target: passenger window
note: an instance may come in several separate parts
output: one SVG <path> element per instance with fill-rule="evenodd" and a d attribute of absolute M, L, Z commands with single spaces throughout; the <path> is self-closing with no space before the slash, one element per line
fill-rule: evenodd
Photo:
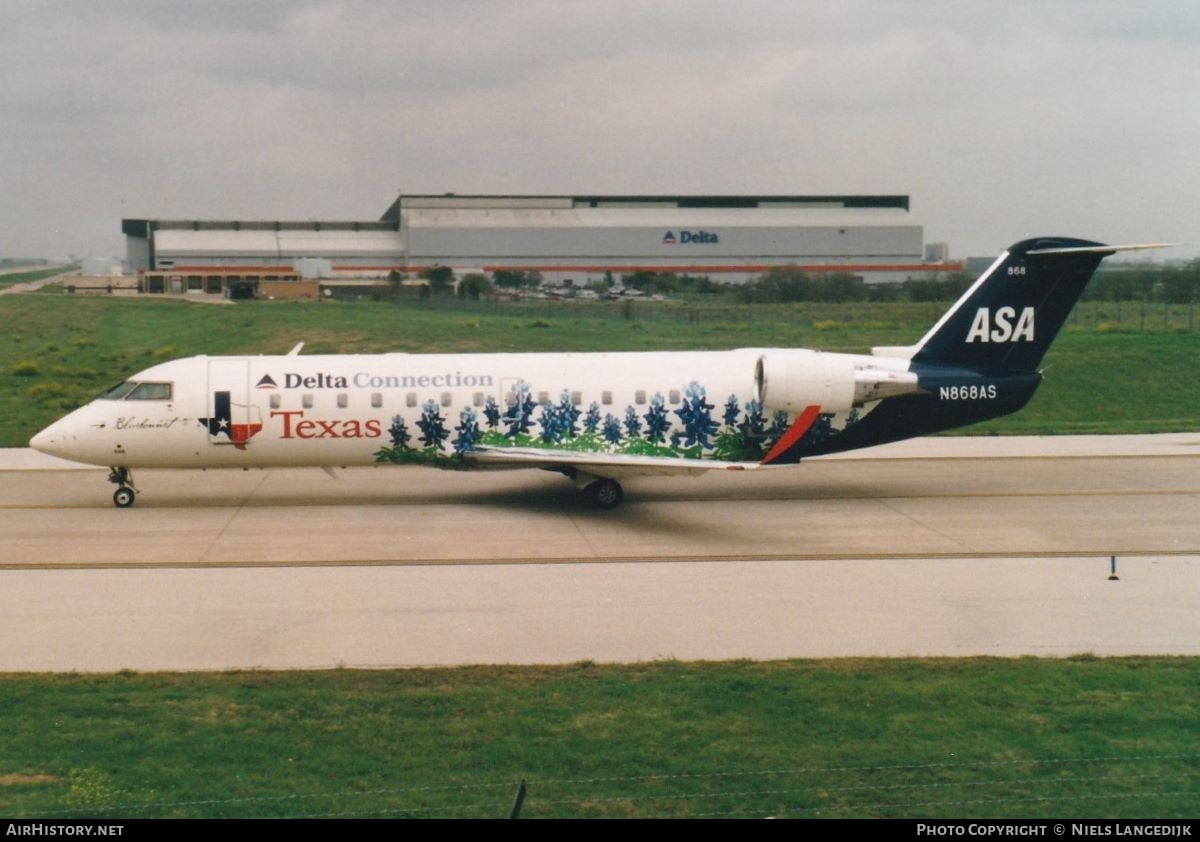
<path fill-rule="evenodd" d="M 126 400 L 170 400 L 172 395 L 172 384 L 168 383 L 143 383 L 138 385 L 127 395 Z"/>
<path fill-rule="evenodd" d="M 303 408 L 307 409 L 311 409 L 313 406 L 313 396 L 310 392 L 310 394 L 304 394 L 302 397 L 302 404 Z"/>
<path fill-rule="evenodd" d="M 635 402 L 639 405 L 644 405 L 646 402 L 646 394 L 645 390 L 637 390 L 635 393 Z"/>
<path fill-rule="evenodd" d="M 484 393 L 480 392 L 475 392 L 473 396 L 473 406 L 479 407 L 484 405 L 485 399 Z"/>
<path fill-rule="evenodd" d="M 544 391 L 539 391 L 537 399 L 538 404 L 544 406 L 549 405 L 549 396 L 548 392 Z"/>
<path fill-rule="evenodd" d="M 577 406 L 581 405 L 582 401 L 581 392 L 579 391 L 572 391 L 570 394 L 570 400 L 573 405 Z"/>
<path fill-rule="evenodd" d="M 413 408 L 417 406 L 417 398 L 416 393 L 410 392 L 406 394 L 406 407 Z"/>
<path fill-rule="evenodd" d="M 680 391 L 677 389 L 672 389 L 669 393 L 669 403 L 674 404 L 679 403 L 681 399 Z"/>
<path fill-rule="evenodd" d="M 378 408 L 382 407 L 382 397 L 381 393 L 372 393 L 370 401 L 372 408 Z"/>
<path fill-rule="evenodd" d="M 516 397 L 515 393 L 510 391 L 504 395 L 504 402 L 506 406 L 510 408 L 516 405 Z"/>
<path fill-rule="evenodd" d="M 345 393 L 339 393 L 337 396 L 337 407 L 343 409 L 348 407 L 348 395 Z"/>
<path fill-rule="evenodd" d="M 452 400 L 452 394 L 449 392 L 442 392 L 441 395 L 440 402 L 442 407 L 450 407 Z"/>
<path fill-rule="evenodd" d="M 606 390 L 602 392 L 601 399 L 602 405 L 612 405 L 613 401 L 612 396 L 612 391 Z"/>
<path fill-rule="evenodd" d="M 269 405 L 271 409 L 279 409 L 281 405 L 281 396 L 278 394 L 272 394 L 269 398 Z"/>

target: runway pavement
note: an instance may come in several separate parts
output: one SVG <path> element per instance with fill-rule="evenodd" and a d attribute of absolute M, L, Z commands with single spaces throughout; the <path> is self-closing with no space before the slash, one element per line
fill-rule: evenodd
<path fill-rule="evenodd" d="M 133 510 L 113 509 L 103 471 L 56 463 L 25 451 L 0 452 L 0 670 L 220 669 L 638 660 L 896 655 L 1200 654 L 1200 434 L 1132 437 L 925 439 L 769 472 L 629 481 L 625 506 L 611 513 L 593 509 L 562 476 L 541 472 L 461 473 L 395 468 L 345 470 L 336 482 L 318 470 L 234 472 L 144 472 L 137 477 L 142 493 Z M 1107 579 L 1112 554 L 1118 556 L 1118 582 Z"/>

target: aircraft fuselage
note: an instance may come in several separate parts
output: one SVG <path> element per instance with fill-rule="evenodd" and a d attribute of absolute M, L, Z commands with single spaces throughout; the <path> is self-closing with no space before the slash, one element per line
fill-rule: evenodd
<path fill-rule="evenodd" d="M 859 419 L 871 404 L 855 399 L 853 371 L 906 371 L 909 361 L 857 355 L 825 354 L 778 348 L 707 352 L 416 355 L 412 354 L 309 356 L 196 357 L 160 364 L 134 375 L 126 382 L 160 387 L 99 398 L 46 429 L 34 441 L 34 446 L 76 461 L 129 468 L 174 467 L 353 466 L 403 461 L 450 465 L 452 460 L 481 447 L 525 446 L 602 453 L 637 453 L 686 458 L 757 462 L 806 409 L 814 407 L 840 430 L 854 411 Z M 812 375 L 802 374 L 802 396 L 783 393 L 784 383 L 763 382 L 762 362 L 786 357 L 793 368 L 812 368 Z M 828 377 L 833 367 L 852 378 L 835 384 Z M 399 448 L 409 458 L 394 459 Z"/>

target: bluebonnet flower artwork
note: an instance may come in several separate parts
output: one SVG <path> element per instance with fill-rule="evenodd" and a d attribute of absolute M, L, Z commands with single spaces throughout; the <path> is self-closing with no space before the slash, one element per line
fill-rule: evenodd
<path fill-rule="evenodd" d="M 600 427 L 602 420 L 598 402 L 592 402 L 589 406 L 588 410 L 584 418 L 584 428 L 586 432 L 595 434 Z"/>
<path fill-rule="evenodd" d="M 688 385 L 682 407 L 674 412 L 683 421 L 686 446 L 690 447 L 698 444 L 705 449 L 711 447 L 707 437 L 716 432 L 717 424 L 712 420 L 711 411 L 714 407 L 705 401 L 706 395 L 704 387 L 693 381 Z"/>
<path fill-rule="evenodd" d="M 489 395 L 486 400 L 483 412 L 489 429 L 494 429 L 499 425 L 501 417 L 498 405 L 494 397 Z"/>
<path fill-rule="evenodd" d="M 561 438 L 561 431 L 559 411 L 555 405 L 546 404 L 541 406 L 541 413 L 538 422 L 541 427 L 540 440 L 547 443 L 557 443 Z"/>
<path fill-rule="evenodd" d="M 789 424 L 789 417 L 787 412 L 781 410 L 773 413 L 772 419 L 771 423 L 766 432 L 767 437 L 771 439 L 776 440 L 780 437 L 787 431 Z"/>
<path fill-rule="evenodd" d="M 421 431 L 421 440 L 424 447 L 440 449 L 449 434 L 444 425 L 445 420 L 440 414 L 436 403 L 432 400 L 428 400 L 423 404 L 421 417 L 417 420 L 417 425 Z"/>
<path fill-rule="evenodd" d="M 821 413 L 802 439 L 806 446 L 813 446 L 832 436 L 835 432 L 832 425 L 833 414 L 829 413 Z"/>
<path fill-rule="evenodd" d="M 556 414 L 561 438 L 573 438 L 578 434 L 577 424 L 581 411 L 572 402 L 568 390 L 562 390 Z"/>
<path fill-rule="evenodd" d="M 659 393 L 655 393 L 651 399 L 649 408 L 644 417 L 646 422 L 646 439 L 652 443 L 662 443 L 670 424 L 664 404 L 664 397 Z"/>
<path fill-rule="evenodd" d="M 503 415 L 503 421 L 509 426 L 506 435 L 510 438 L 515 438 L 520 434 L 526 434 L 531 430 L 533 412 L 536 405 L 531 394 L 531 389 L 528 383 L 519 380 L 513 390 L 513 403 L 508 407 Z"/>
<path fill-rule="evenodd" d="M 603 427 L 603 435 L 606 441 L 612 445 L 618 445 L 622 439 L 620 423 L 616 417 L 609 412 L 605 417 Z"/>
<path fill-rule="evenodd" d="M 736 425 L 739 412 L 738 402 L 736 395 L 731 394 L 727 400 L 724 408 L 723 421 L 727 427 L 732 428 Z"/>
<path fill-rule="evenodd" d="M 401 415 L 396 415 L 393 419 L 388 431 L 392 447 L 397 448 L 407 448 L 410 440 L 410 436 L 405 422 Z"/>
<path fill-rule="evenodd" d="M 460 423 L 454 428 L 457 435 L 453 442 L 455 452 L 461 454 L 472 449 L 475 441 L 480 436 L 480 431 L 476 422 L 476 413 L 471 407 L 465 407 L 460 414 Z"/>
<path fill-rule="evenodd" d="M 424 401 L 412 431 L 403 417 L 396 414 L 385 432 L 392 444 L 377 451 L 378 462 L 462 465 L 461 458 L 474 449 L 535 444 L 547 449 L 610 451 L 635 456 L 674 456 L 739 461 L 759 460 L 789 430 L 791 416 L 785 411 L 766 411 L 758 400 L 730 394 L 718 412 L 708 400 L 706 388 L 697 381 L 689 381 L 679 404 L 669 404 L 661 391 L 650 394 L 647 406 L 627 405 L 624 411 L 606 412 L 603 403 L 593 400 L 585 409 L 576 403 L 578 393 L 564 388 L 555 402 L 538 402 L 530 383 L 519 379 L 502 401 L 490 395 L 479 404 L 443 410 L 437 399 Z M 822 413 L 807 432 L 803 444 L 809 448 L 838 433 L 833 426 L 836 416 Z M 443 412 L 458 412 L 458 425 L 451 427 Z M 850 411 L 847 426 L 859 420 L 858 410 Z"/>
<path fill-rule="evenodd" d="M 640 420 L 636 411 L 632 406 L 628 406 L 626 411 L 624 420 L 624 424 L 627 436 L 631 439 L 636 438 L 640 435 Z"/>
<path fill-rule="evenodd" d="M 765 419 L 762 412 L 762 406 L 758 401 L 753 399 L 746 402 L 744 419 L 739 423 L 738 428 L 742 435 L 743 445 L 750 445 L 760 442 L 765 436 Z"/>

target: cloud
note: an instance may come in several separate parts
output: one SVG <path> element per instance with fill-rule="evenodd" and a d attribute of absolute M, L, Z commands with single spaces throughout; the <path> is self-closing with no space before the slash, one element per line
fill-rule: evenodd
<path fill-rule="evenodd" d="M 1030 232 L 1188 240 L 1200 205 L 1200 176 L 1190 162 L 1200 136 L 1200 109 L 1194 108 L 1200 17 L 1187 1 L 1134 7 L 1114 2 L 1009 3 L 579 2 L 285 2 L 169 4 L 120 0 L 68 3 L 11 2 L 0 15 L 0 178 L 2 253 L 121 252 L 121 216 L 373 219 L 401 188 L 411 192 L 904 192 L 913 195 L 914 220 L 958 254 L 991 252 Z"/>

